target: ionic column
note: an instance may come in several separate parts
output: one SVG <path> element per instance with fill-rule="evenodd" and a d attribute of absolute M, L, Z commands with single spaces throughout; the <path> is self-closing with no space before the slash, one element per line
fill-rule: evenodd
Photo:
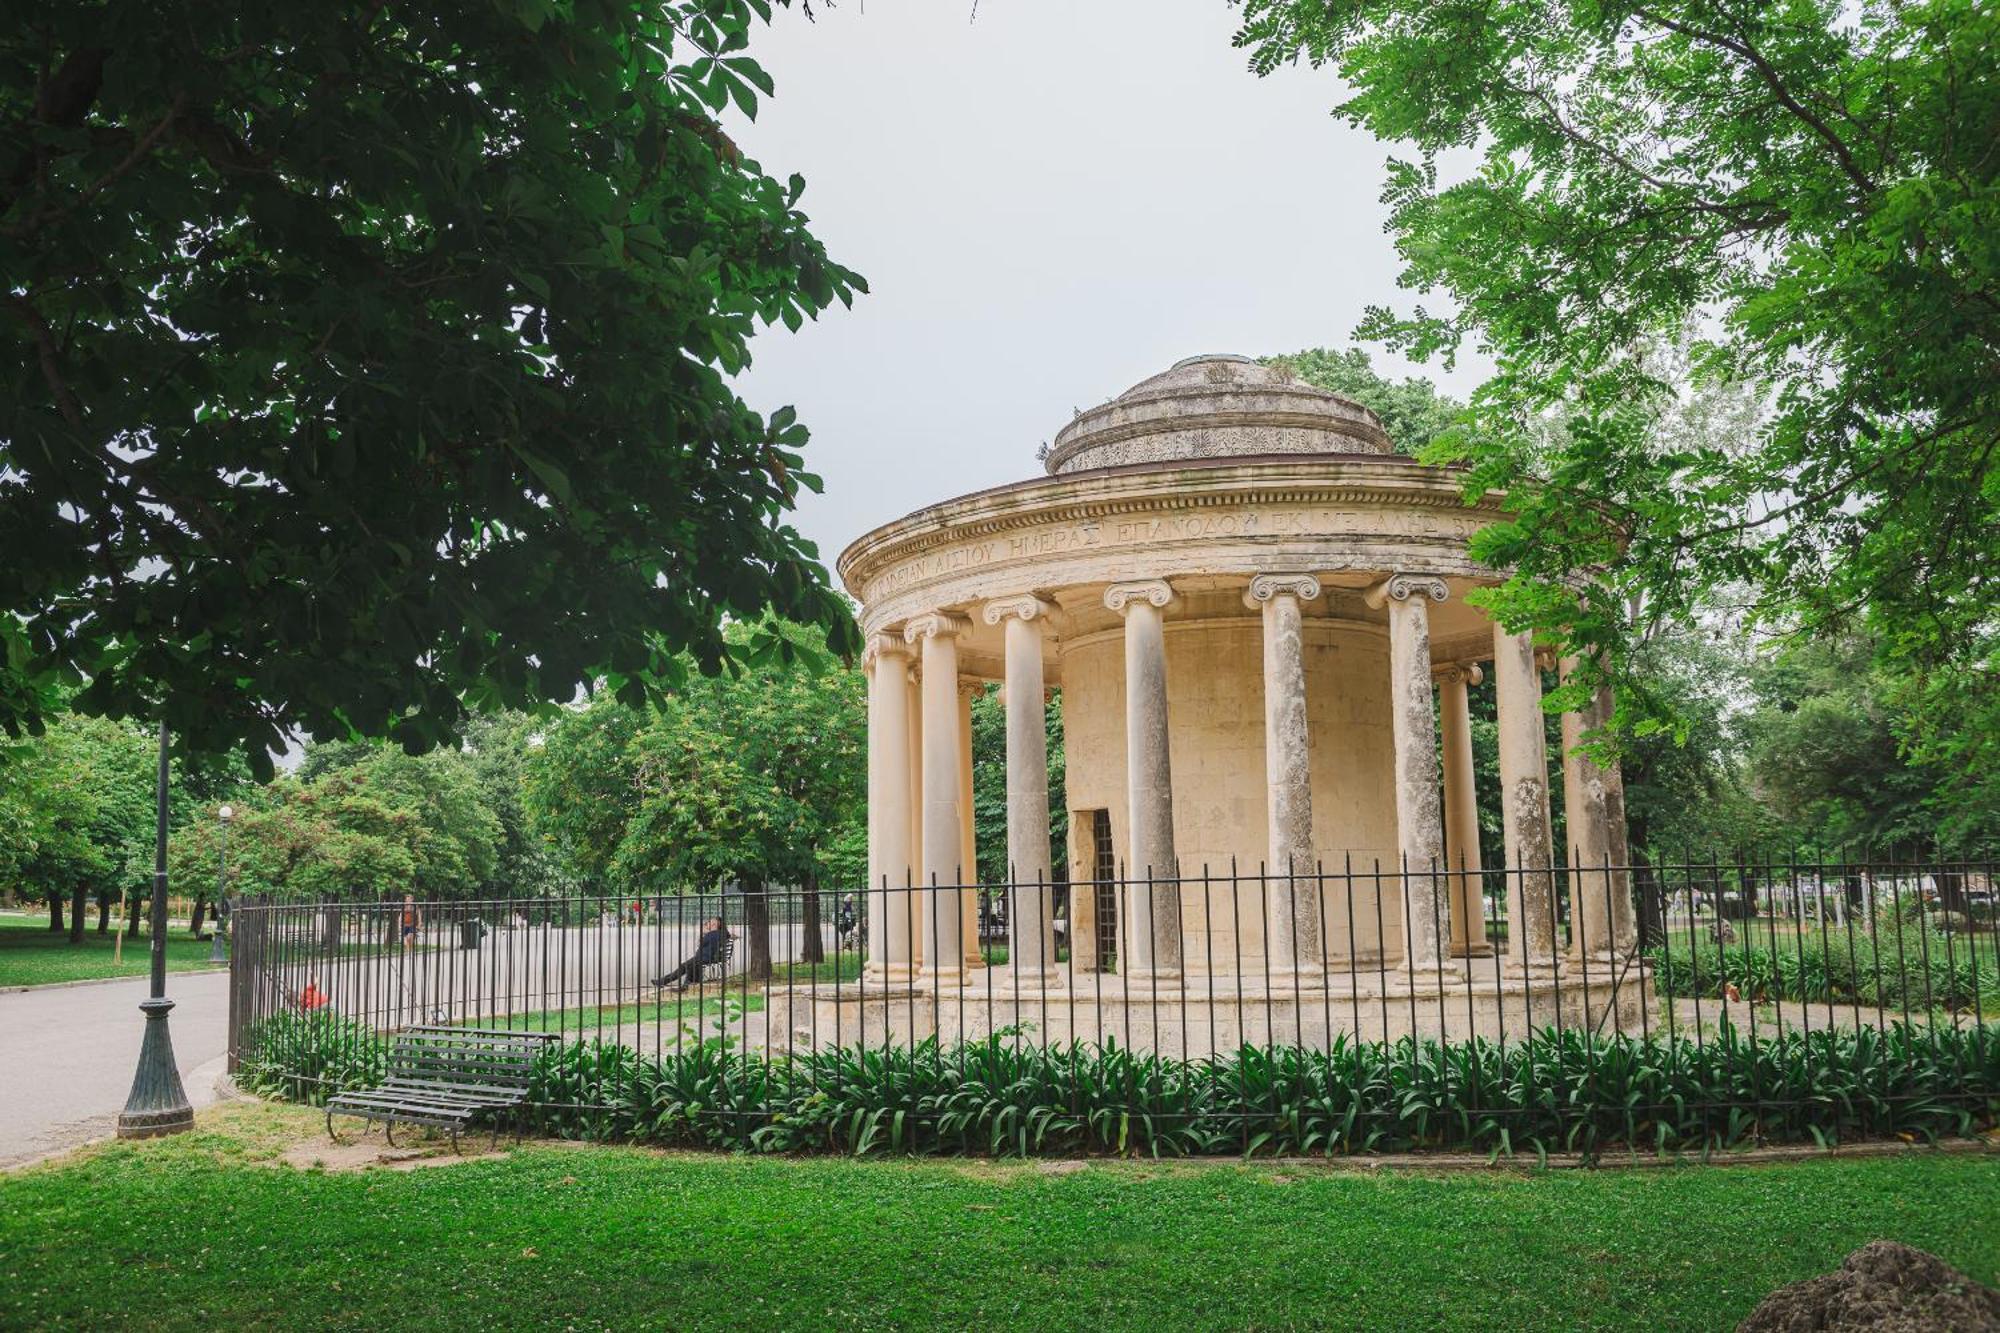
<path fill-rule="evenodd" d="M 1612 949 L 1612 898 L 1607 870 L 1611 858 L 1607 806 L 1607 774 L 1582 749 L 1587 734 L 1602 725 L 1595 694 L 1582 711 L 1565 711 L 1561 717 L 1564 798 L 1571 882 L 1571 956 L 1576 959 L 1608 957 Z M 1575 657 L 1565 657 L 1560 664 L 1560 678 L 1567 684 L 1580 665 Z"/>
<path fill-rule="evenodd" d="M 1178 976 L 1181 968 L 1180 909 L 1177 860 L 1174 839 L 1165 647 L 1161 611 L 1174 597 L 1164 579 L 1110 586 L 1104 596 L 1106 607 L 1124 617 L 1128 811 L 1127 910 L 1122 919 L 1127 957 L 1120 959 L 1119 971 L 1129 978 Z"/>
<path fill-rule="evenodd" d="M 961 681 L 959 685 L 958 724 L 961 737 L 959 854 L 961 893 L 961 938 L 966 968 L 985 967 L 978 936 L 980 879 L 977 868 L 976 827 L 974 803 L 973 734 L 971 710 L 973 701 L 986 690 L 983 681 Z"/>
<path fill-rule="evenodd" d="M 1269 921 L 1269 969 L 1274 977 L 1316 975 L 1322 970 L 1321 921 L 1312 836 L 1312 781 L 1301 603 L 1318 598 L 1321 584 L 1311 574 L 1263 575 L 1253 577 L 1244 596 L 1246 604 L 1262 611 L 1268 831 L 1265 910 Z"/>
<path fill-rule="evenodd" d="M 1368 605 L 1387 609 L 1390 668 L 1390 697 L 1396 805 L 1407 938 L 1403 966 L 1412 973 L 1446 970 L 1445 933 L 1449 919 L 1444 858 L 1444 830 L 1439 789 L 1440 776 L 1432 697 L 1428 603 L 1445 601 L 1449 594 L 1443 579 L 1398 573 L 1367 591 Z"/>
<path fill-rule="evenodd" d="M 863 658 L 869 683 L 868 708 L 869 892 L 866 897 L 869 937 L 865 977 L 875 984 L 906 980 L 912 975 L 910 911 L 915 870 L 909 855 L 912 842 L 910 826 L 912 775 L 909 765 L 909 653 L 905 642 L 885 634 L 872 637 Z"/>
<path fill-rule="evenodd" d="M 1477 664 L 1450 664 L 1433 673 L 1438 681 L 1446 840 L 1445 847 L 1451 915 L 1450 954 L 1454 957 L 1484 957 L 1493 952 L 1485 937 L 1482 889 L 1482 869 L 1468 690 L 1484 678 Z"/>
<path fill-rule="evenodd" d="M 1496 622 L 1494 662 L 1500 772 L 1509 911 L 1508 958 L 1517 970 L 1544 973 L 1554 971 L 1556 958 L 1550 819 L 1540 677 L 1531 633 L 1509 633 Z"/>
<path fill-rule="evenodd" d="M 1004 624 L 1004 700 L 1006 723 L 1006 762 L 1009 906 L 1009 969 L 1016 985 L 1047 986 L 1060 982 L 1053 933 L 1052 876 L 1050 857 L 1043 630 L 1053 608 L 1031 595 L 987 603 L 983 613 L 987 624 Z"/>
<path fill-rule="evenodd" d="M 915 654 L 911 654 L 911 663 L 906 674 L 908 780 L 910 846 L 908 863 L 912 869 L 911 883 L 918 888 L 910 898 L 910 953 L 912 966 L 919 970 L 926 956 L 922 883 L 924 862 L 923 849 L 923 707 L 921 693 L 921 675 L 915 660 Z"/>
<path fill-rule="evenodd" d="M 958 721 L 958 637 L 968 626 L 964 619 L 938 611 L 912 618 L 905 627 L 906 641 L 921 644 L 921 682 L 923 722 L 923 859 L 921 870 L 925 908 L 925 971 L 940 985 L 958 984 L 964 976 L 960 874 L 962 853 L 960 802 L 963 734 Z"/>

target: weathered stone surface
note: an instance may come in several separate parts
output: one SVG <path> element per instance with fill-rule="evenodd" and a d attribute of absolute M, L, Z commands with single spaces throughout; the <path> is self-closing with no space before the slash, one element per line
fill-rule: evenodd
<path fill-rule="evenodd" d="M 1388 453 L 1390 442 L 1373 412 L 1350 400 L 1295 380 L 1286 373 L 1241 356 L 1209 355 L 1187 358 L 1102 405 L 1082 412 L 1056 436 L 1046 464 L 1051 473 L 1185 458 L 1300 453 Z"/>
<path fill-rule="evenodd" d="M 1983 1333 L 2000 1329 L 2000 1295 L 1928 1253 L 1897 1242 L 1877 1240 L 1851 1253 L 1836 1272 L 1798 1282 L 1772 1292 L 1739 1327 L 1739 1333 L 1952 1333 Z"/>

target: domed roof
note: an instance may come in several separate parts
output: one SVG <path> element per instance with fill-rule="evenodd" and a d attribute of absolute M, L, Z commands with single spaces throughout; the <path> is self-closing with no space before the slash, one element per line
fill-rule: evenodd
<path fill-rule="evenodd" d="M 1391 454 L 1391 443 L 1374 413 L 1351 400 L 1297 381 L 1289 372 L 1238 355 L 1210 354 L 1186 358 L 1106 403 L 1079 413 L 1056 437 L 1045 461 L 1051 475 L 1124 464 L 1275 454 Z"/>

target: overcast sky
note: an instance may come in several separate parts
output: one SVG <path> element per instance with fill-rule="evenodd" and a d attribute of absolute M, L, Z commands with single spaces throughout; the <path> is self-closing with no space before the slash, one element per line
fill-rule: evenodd
<path fill-rule="evenodd" d="M 1366 304 L 1398 302 L 1395 255 L 1383 229 L 1384 146 L 1329 115 L 1342 90 L 1331 74 L 1298 68 L 1259 81 L 1230 43 L 1237 12 L 1220 0 L 981 0 L 973 22 L 968 0 L 847 0 L 812 23 L 787 10 L 751 46 L 778 85 L 755 124 L 731 129 L 771 174 L 807 177 L 803 209 L 835 258 L 866 276 L 872 293 L 793 336 L 780 329 L 759 336 L 743 391 L 760 410 L 793 403 L 813 433 L 807 461 L 826 479 L 826 495 L 804 499 L 797 522 L 828 562 L 865 530 L 935 501 L 1040 473 L 1034 451 L 1072 416 L 1185 356 L 1211 351 L 1258 355 L 1347 342 Z M 1419 368 L 1456 393 L 1470 389 L 1482 369 L 1463 361 L 1455 373 Z M 1413 369 L 1373 348 L 1378 368 L 1401 375 Z"/>

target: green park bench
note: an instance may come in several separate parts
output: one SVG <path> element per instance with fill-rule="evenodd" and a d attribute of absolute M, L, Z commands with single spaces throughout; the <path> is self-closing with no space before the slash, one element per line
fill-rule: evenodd
<path fill-rule="evenodd" d="M 339 1093 L 328 1102 L 326 1118 L 328 1137 L 334 1137 L 333 1115 L 342 1114 L 364 1118 L 369 1126 L 381 1119 L 392 1147 L 394 1123 L 412 1123 L 448 1129 L 456 1153 L 459 1133 L 482 1115 L 489 1117 L 497 1147 L 501 1121 L 525 1104 L 535 1060 L 548 1043 L 558 1040 L 559 1034 L 423 1025 L 406 1028 L 394 1041 L 386 1080 L 375 1088 Z"/>

